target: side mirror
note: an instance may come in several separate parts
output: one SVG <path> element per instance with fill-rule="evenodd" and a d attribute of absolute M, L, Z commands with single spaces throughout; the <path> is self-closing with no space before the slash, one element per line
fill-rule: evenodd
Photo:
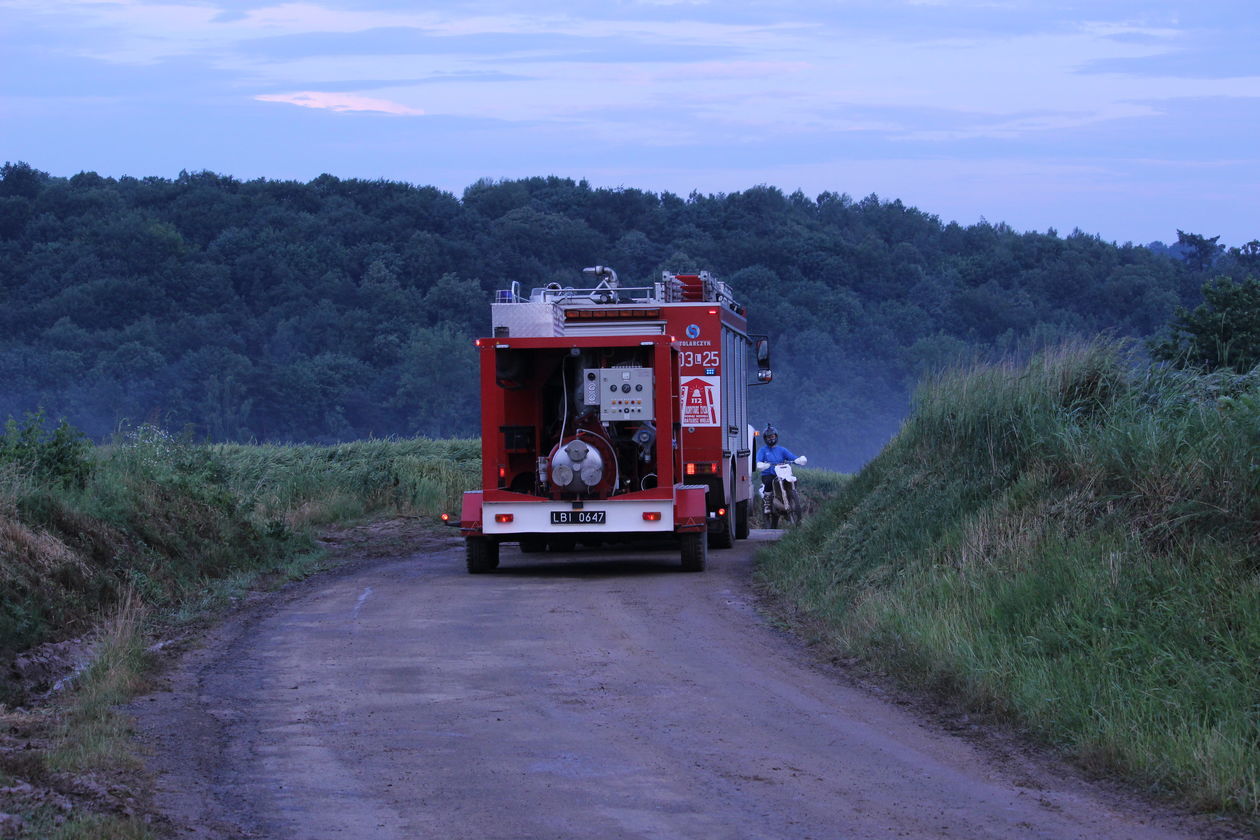
<path fill-rule="evenodd" d="M 762 336 L 757 336 L 754 341 L 754 354 L 758 367 L 762 369 L 768 369 L 770 366 L 770 359 L 769 342 L 768 337 Z"/>
<path fill-rule="evenodd" d="M 773 373 L 770 367 L 770 352 L 768 336 L 752 336 L 753 346 L 753 354 L 758 368 L 755 382 L 750 383 L 751 385 L 768 384 L 773 379 Z"/>

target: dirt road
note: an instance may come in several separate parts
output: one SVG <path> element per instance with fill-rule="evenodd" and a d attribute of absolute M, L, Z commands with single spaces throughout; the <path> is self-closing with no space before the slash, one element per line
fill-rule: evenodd
<path fill-rule="evenodd" d="M 525 556 L 505 546 L 502 569 L 494 575 L 468 576 L 458 540 L 445 538 L 410 556 L 379 558 L 293 588 L 228 622 L 171 674 L 169 687 L 134 704 L 160 776 L 161 802 L 190 837 L 341 838 L 706 838 L 1166 838 L 1195 836 L 1192 823 L 1173 821 L 1024 761 L 999 761 L 964 739 L 933 731 L 912 714 L 812 663 L 808 651 L 758 618 L 750 586 L 751 558 L 760 531 L 754 540 L 712 555 L 705 574 L 681 574 L 675 554 L 634 551 Z"/>

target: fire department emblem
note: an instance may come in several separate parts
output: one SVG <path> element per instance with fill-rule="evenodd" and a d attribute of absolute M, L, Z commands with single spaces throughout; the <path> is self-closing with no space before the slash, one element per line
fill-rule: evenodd
<path fill-rule="evenodd" d="M 686 327 L 686 334 L 688 338 L 695 339 L 700 336 L 701 330 L 698 324 L 691 324 Z"/>
<path fill-rule="evenodd" d="M 719 426 L 719 400 L 720 376 L 696 376 L 681 383 L 682 426 Z"/>

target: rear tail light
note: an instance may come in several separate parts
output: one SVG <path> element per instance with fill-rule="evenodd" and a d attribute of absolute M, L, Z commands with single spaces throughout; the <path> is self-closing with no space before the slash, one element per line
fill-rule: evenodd
<path fill-rule="evenodd" d="M 657 511 L 650 511 L 648 512 L 643 512 L 642 516 L 645 521 L 652 522 L 661 521 L 662 517 L 662 513 Z"/>
<path fill-rule="evenodd" d="M 718 516 L 721 517 L 725 517 L 727 512 L 725 508 L 719 508 L 717 511 Z"/>
<path fill-rule="evenodd" d="M 697 475 L 710 475 L 718 473 L 718 464 L 715 462 L 696 462 L 686 464 L 685 469 L 686 475 L 690 476 Z"/>
<path fill-rule="evenodd" d="M 495 515 L 495 523 L 510 523 L 514 521 L 514 514 L 510 513 L 499 513 Z"/>

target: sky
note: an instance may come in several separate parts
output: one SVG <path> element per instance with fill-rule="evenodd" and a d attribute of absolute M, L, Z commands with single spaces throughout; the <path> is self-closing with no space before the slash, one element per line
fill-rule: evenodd
<path fill-rule="evenodd" d="M 457 195 L 478 179 L 554 175 L 588 180 L 593 186 L 675 192 L 730 193 L 765 184 L 815 197 L 825 191 L 900 200 L 948 221 L 1006 223 L 1018 230 L 1084 231 L 1115 242 L 1175 241 L 1178 228 L 1238 245 L 1260 237 L 1260 23 L 1254 0 L 798 0 L 645 0 L 480 2 L 159 0 L 0 0 L 0 161 L 22 161 L 54 175 L 160 176 L 208 170 L 243 179 L 379 178 L 440 187 Z"/>

